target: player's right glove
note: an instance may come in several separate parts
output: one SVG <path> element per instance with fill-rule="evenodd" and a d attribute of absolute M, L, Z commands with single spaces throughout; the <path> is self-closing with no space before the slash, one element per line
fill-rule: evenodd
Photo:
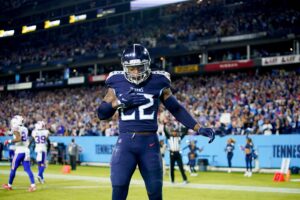
<path fill-rule="evenodd" d="M 122 108 L 127 108 L 134 107 L 148 103 L 149 99 L 147 99 L 142 95 L 138 94 L 132 90 L 131 90 L 125 94 L 120 94 L 118 97 L 119 100 L 121 105 L 119 106 Z"/>
<path fill-rule="evenodd" d="M 209 138 L 209 140 L 210 138 L 209 143 L 212 143 L 215 138 L 215 131 L 211 128 L 202 128 L 202 127 L 198 129 L 197 133 L 200 135 L 202 135 Z"/>

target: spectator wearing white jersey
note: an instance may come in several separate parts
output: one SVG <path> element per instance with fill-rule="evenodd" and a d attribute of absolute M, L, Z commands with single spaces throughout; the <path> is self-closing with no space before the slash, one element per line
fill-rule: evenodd
<path fill-rule="evenodd" d="M 270 120 L 266 118 L 265 120 L 264 118 L 264 124 L 262 126 L 262 133 L 265 135 L 272 135 L 273 126 L 272 125 L 270 122 Z"/>

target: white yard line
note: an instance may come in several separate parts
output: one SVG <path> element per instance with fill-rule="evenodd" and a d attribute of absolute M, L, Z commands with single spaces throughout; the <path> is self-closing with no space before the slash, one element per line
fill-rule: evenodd
<path fill-rule="evenodd" d="M 290 179 L 291 182 L 300 182 L 300 179 Z"/>
<path fill-rule="evenodd" d="M 268 193 L 281 193 L 296 194 L 300 194 L 300 189 L 290 188 L 265 187 L 251 186 L 224 185 L 218 184 L 193 184 L 195 183 L 184 184 L 180 183 L 172 184 L 169 182 L 164 182 L 164 187 L 178 187 L 194 189 L 201 189 L 218 190 L 241 191 L 261 192 Z M 61 174 L 63 175 L 45 173 L 46 180 L 47 179 L 53 179 L 72 180 L 91 181 L 96 182 L 107 183 L 109 187 L 110 185 L 110 179 L 108 178 L 103 177 L 81 176 L 68 174 L 66 175 Z M 61 188 L 70 189 L 74 189 L 99 188 L 103 186 L 58 186 Z M 144 182 L 141 180 L 134 180 L 134 179 L 130 181 L 132 185 L 143 186 L 144 188 Z M 9 175 L 9 171 L 5 170 L 0 170 L 0 174 L 2 174 Z M 28 175 L 24 172 L 17 172 L 17 176 L 26 176 Z M 51 186 L 47 186 L 47 184 L 45 184 L 45 187 L 53 188 Z"/>

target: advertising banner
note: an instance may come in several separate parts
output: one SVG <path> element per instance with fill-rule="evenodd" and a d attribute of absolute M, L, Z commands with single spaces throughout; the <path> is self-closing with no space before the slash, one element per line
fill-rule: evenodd
<path fill-rule="evenodd" d="M 237 69 L 250 68 L 254 66 L 254 62 L 251 60 L 239 60 L 235 61 L 227 61 L 219 62 L 208 64 L 207 63 L 204 67 L 204 71 L 207 72 L 219 71 L 228 70 L 233 70 Z"/>
<path fill-rule="evenodd" d="M 262 58 L 262 66 L 266 66 L 279 65 L 289 64 L 300 63 L 300 55 L 289 55 L 285 56 L 281 56 L 273 57 Z"/>

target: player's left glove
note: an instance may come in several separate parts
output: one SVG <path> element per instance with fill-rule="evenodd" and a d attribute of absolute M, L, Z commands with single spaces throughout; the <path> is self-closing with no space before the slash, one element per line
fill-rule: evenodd
<path fill-rule="evenodd" d="M 145 95 L 140 95 L 136 93 L 132 90 L 130 90 L 130 91 L 124 94 L 120 94 L 118 97 L 119 100 L 121 104 L 121 107 L 126 108 L 135 107 L 149 102 L 150 101 L 143 96 Z"/>
<path fill-rule="evenodd" d="M 212 143 L 214 141 L 215 137 L 215 131 L 211 128 L 202 128 L 202 127 L 198 129 L 197 133 L 200 135 L 202 135 L 209 138 L 209 140 L 210 138 L 209 143 Z"/>
<path fill-rule="evenodd" d="M 5 146 L 11 143 L 11 140 L 5 140 L 4 144 Z"/>

